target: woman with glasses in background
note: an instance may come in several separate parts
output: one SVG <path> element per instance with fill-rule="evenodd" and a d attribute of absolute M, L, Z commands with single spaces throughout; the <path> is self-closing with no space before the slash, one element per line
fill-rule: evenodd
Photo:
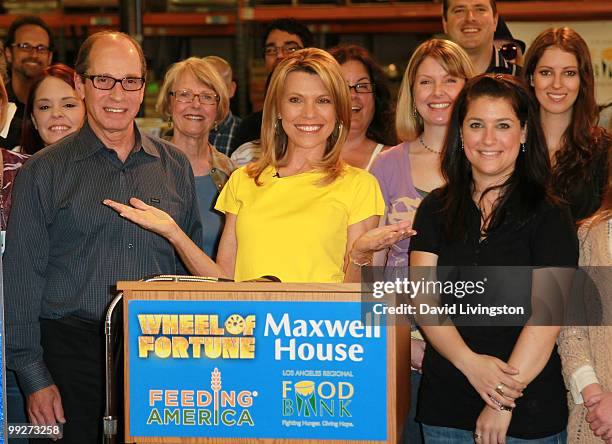
<path fill-rule="evenodd" d="M 163 118 L 170 119 L 173 125 L 173 134 L 171 141 L 188 157 L 194 174 L 200 214 L 203 224 L 204 250 L 209 257 L 215 258 L 224 223 L 224 215 L 214 209 L 215 200 L 235 168 L 229 158 L 218 151 L 208 142 L 210 130 L 225 119 L 229 110 L 229 94 L 223 80 L 212 63 L 192 56 L 186 60 L 176 63 L 170 67 L 165 76 L 164 82 L 159 94 L 156 108 Z"/>
<path fill-rule="evenodd" d="M 525 82 L 529 85 L 539 104 L 540 117 L 553 170 L 553 184 L 557 193 L 569 204 L 575 221 L 589 217 L 600 207 L 608 176 L 608 159 L 612 138 L 603 128 L 597 126 L 598 118 L 598 109 L 595 99 L 593 66 L 587 44 L 577 32 L 568 27 L 548 29 L 536 37 L 526 55 L 523 75 Z"/>
<path fill-rule="evenodd" d="M 359 45 L 345 44 L 333 48 L 328 51 L 340 64 L 345 79 L 348 84 L 351 95 L 351 122 L 346 141 L 342 147 L 341 158 L 350 165 L 369 170 L 375 159 L 383 149 L 396 144 L 395 129 L 393 125 L 394 111 L 391 95 L 384 72 L 374 60 L 369 52 Z"/>

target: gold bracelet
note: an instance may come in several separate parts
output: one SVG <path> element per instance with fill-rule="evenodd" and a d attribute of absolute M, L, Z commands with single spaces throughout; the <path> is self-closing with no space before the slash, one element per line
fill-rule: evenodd
<path fill-rule="evenodd" d="M 373 258 L 373 257 L 371 254 L 369 257 L 366 261 L 361 263 L 356 261 L 353 257 L 352 254 L 349 253 L 349 258 L 350 262 L 359 267 L 367 266 L 372 264 Z"/>

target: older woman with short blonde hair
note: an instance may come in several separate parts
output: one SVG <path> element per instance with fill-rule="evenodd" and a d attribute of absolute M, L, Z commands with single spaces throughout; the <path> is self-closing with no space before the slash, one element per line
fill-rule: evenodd
<path fill-rule="evenodd" d="M 210 62 L 194 57 L 173 64 L 167 72 L 157 102 L 157 109 L 163 118 L 171 120 L 173 127 L 173 134 L 171 140 L 188 158 L 194 173 L 200 214 L 204 227 L 203 234 L 204 250 L 210 257 L 215 257 L 224 225 L 223 215 L 213 209 L 217 196 L 229 178 L 234 168 L 230 160 L 209 143 L 209 131 L 227 117 L 229 106 L 229 94 L 226 86 L 214 65 Z"/>
<path fill-rule="evenodd" d="M 235 171 L 218 198 L 216 208 L 226 214 L 226 222 L 216 263 L 200 251 L 166 214 L 135 199 L 130 200 L 135 208 L 109 201 L 104 202 L 129 219 L 163 235 L 172 243 L 191 271 L 201 275 L 229 277 L 239 281 L 254 279 L 266 275 L 275 275 L 284 282 L 337 282 L 358 280 L 361 266 L 371 263 L 373 252 L 412 234 L 408 224 L 403 223 L 376 229 L 383 207 L 382 197 L 376 179 L 365 171 L 345 164 L 339 157 L 350 123 L 350 102 L 349 91 L 338 63 L 326 51 L 310 48 L 297 51 L 279 63 L 274 71 L 264 105 L 262 135 L 263 156 L 255 163 Z"/>

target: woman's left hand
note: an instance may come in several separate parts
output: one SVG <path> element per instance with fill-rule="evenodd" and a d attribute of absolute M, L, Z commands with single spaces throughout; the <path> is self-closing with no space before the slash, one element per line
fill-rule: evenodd
<path fill-rule="evenodd" d="M 604 392 L 591 396 L 584 404 L 588 411 L 586 418 L 587 422 L 589 422 L 591 429 L 595 435 L 603 438 L 609 436 L 609 434 L 612 430 L 612 392 Z"/>
<path fill-rule="evenodd" d="M 402 221 L 395 224 L 385 226 L 372 229 L 361 235 L 354 243 L 352 249 L 352 257 L 361 256 L 361 257 L 371 255 L 375 252 L 383 250 L 390 247 L 394 244 L 417 233 L 411 229 L 411 221 Z"/>
<path fill-rule="evenodd" d="M 486 405 L 477 419 L 474 437 L 476 444 L 505 444 L 507 431 L 512 417 L 512 412 L 504 410 L 498 410 Z"/>

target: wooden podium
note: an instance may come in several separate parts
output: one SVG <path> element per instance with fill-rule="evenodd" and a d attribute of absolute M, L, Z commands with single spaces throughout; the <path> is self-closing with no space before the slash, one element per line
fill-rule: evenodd
<path fill-rule="evenodd" d="M 355 317 L 362 309 L 360 284 L 292 284 L 274 283 L 120 282 L 117 289 L 123 293 L 125 373 L 125 443 L 144 443 L 395 443 L 400 442 L 404 422 L 410 402 L 410 326 L 378 325 L 382 339 L 373 338 Z M 387 363 L 368 362 L 368 366 L 382 366 L 384 389 L 364 371 L 369 351 L 382 342 L 381 358 Z M 321 350 L 333 350 L 338 363 L 319 362 L 308 353 L 316 348 L 313 341 L 336 343 L 345 339 L 353 343 L 351 347 L 321 345 Z M 366 433 L 354 436 L 359 427 L 378 428 L 386 439 L 368 439 Z M 294 310 L 303 310 L 308 321 L 297 320 L 291 331 L 286 328 Z M 140 430 L 168 425 L 179 431 L 154 435 Z M 353 409 L 362 411 L 365 404 L 369 423 L 360 425 Z M 387 418 L 380 418 L 375 406 L 375 393 L 382 394 L 382 411 Z M 265 388 L 248 391 L 251 376 Z M 274 420 L 281 410 L 284 417 L 303 415 L 295 420 Z M 309 326 L 313 329 L 301 339 L 299 328 Z M 291 340 L 303 342 L 292 355 Z M 211 389 L 192 389 L 194 377 L 198 383 Z M 345 312 L 354 317 L 334 324 Z M 268 395 L 280 398 L 267 404 L 262 404 Z M 338 371 L 316 370 L 330 364 Z M 319 375 L 347 375 L 351 378 L 334 377 L 324 378 Z M 295 357 L 294 361 L 281 362 L 280 357 Z M 245 406 L 236 425 L 239 405 Z M 184 382 L 189 389 L 174 390 Z M 191 436 L 170 436 L 184 431 Z M 342 427 L 346 427 L 348 439 L 344 439 Z M 257 431 L 259 426 L 267 428 L 260 435 Z M 280 435 L 270 435 L 274 430 L 281 430 Z M 237 390 L 226 391 L 233 385 Z M 347 328 L 334 330 L 334 326 Z"/>

